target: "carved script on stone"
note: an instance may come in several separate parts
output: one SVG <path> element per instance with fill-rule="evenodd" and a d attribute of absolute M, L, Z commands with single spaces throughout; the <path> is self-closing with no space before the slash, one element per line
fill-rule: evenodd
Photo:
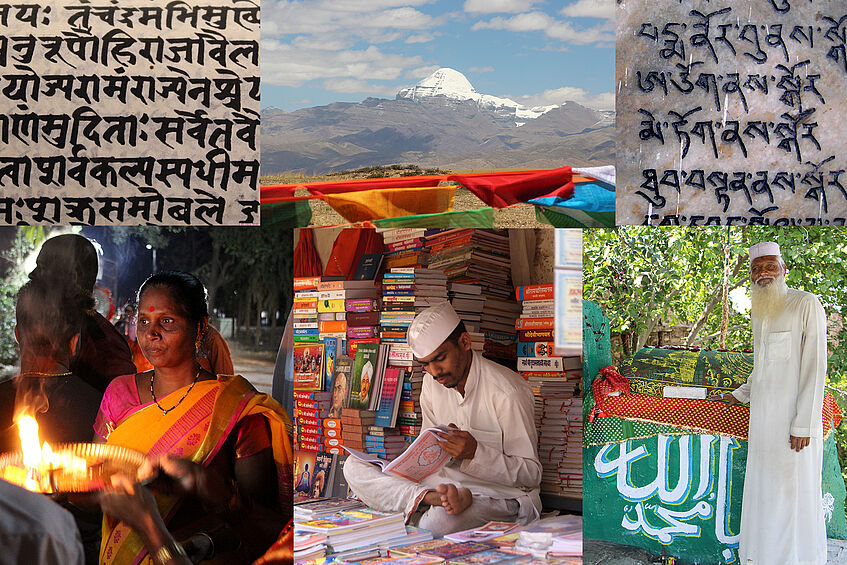
<path fill-rule="evenodd" d="M 667 225 L 844 225 L 847 217 L 847 123 L 844 110 L 847 92 L 847 6 L 843 0 L 619 0 L 617 7 L 617 224 Z"/>

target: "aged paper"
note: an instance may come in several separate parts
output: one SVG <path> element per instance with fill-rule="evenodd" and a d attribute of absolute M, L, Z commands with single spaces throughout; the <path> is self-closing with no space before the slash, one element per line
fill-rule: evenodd
<path fill-rule="evenodd" d="M 38 3 L 0 4 L 0 224 L 128 224 L 229 225 L 258 223 L 259 127 L 259 0 L 203 0 L 197 2 L 134 0 L 50 0 Z"/>

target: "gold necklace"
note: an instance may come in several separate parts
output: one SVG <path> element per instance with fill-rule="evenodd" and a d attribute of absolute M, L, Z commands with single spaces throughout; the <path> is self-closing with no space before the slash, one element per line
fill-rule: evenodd
<path fill-rule="evenodd" d="M 191 385 L 181 399 L 175 404 L 171 407 L 167 409 L 163 408 L 159 403 L 156 397 L 154 390 L 155 370 L 151 377 L 150 391 L 153 398 L 154 402 L 158 408 L 162 411 L 163 415 L 165 415 L 176 408 L 182 403 L 198 381 L 201 370 L 199 368 Z"/>
<path fill-rule="evenodd" d="M 41 372 L 35 371 L 26 371 L 28 372 L 23 372 L 18 375 L 21 376 L 39 376 L 52 377 L 69 376 L 73 374 L 72 372 L 68 371 L 60 373 Z"/>

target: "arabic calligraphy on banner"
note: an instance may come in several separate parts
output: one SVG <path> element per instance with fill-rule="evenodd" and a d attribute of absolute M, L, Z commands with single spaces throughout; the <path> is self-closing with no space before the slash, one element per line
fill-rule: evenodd
<path fill-rule="evenodd" d="M 586 538 L 622 540 L 624 544 L 640 546 L 657 553 L 668 553 L 661 548 L 673 544 L 673 553 L 693 562 L 713 562 L 717 553 L 725 564 L 737 563 L 737 553 L 744 468 L 746 460 L 746 443 L 732 438 L 703 434 L 673 436 L 663 435 L 586 448 L 584 455 L 586 468 L 584 491 L 592 493 L 585 497 L 585 516 L 595 516 L 585 521 Z"/>

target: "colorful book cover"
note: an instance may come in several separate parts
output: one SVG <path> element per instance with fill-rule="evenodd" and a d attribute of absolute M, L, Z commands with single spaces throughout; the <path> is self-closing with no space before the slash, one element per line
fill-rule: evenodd
<path fill-rule="evenodd" d="M 315 498 L 327 496 L 327 490 L 328 480 L 330 475 L 333 458 L 331 454 L 325 453 L 316 453 L 315 458 L 312 476 L 310 495 Z"/>
<path fill-rule="evenodd" d="M 315 466 L 316 454 L 311 452 L 298 451 L 295 454 L 295 485 L 294 487 L 295 493 L 300 493 L 311 498 L 312 479 Z"/>
<path fill-rule="evenodd" d="M 384 512 L 369 508 L 363 508 L 352 510 L 344 510 L 320 519 L 303 521 L 298 523 L 298 528 L 307 531 L 321 531 L 331 535 L 349 531 L 369 525 L 374 525 L 392 521 L 395 517 L 402 524 L 403 517 L 402 513 L 392 512 Z"/>
<path fill-rule="evenodd" d="M 350 393 L 350 387 L 353 365 L 353 361 L 350 357 L 343 355 L 336 355 L 333 373 L 328 384 L 329 389 L 331 393 L 330 406 L 327 414 L 327 418 L 340 418 L 342 409 L 348 405 Z"/>
<path fill-rule="evenodd" d="M 294 378 L 293 382 L 295 390 L 313 390 L 317 391 L 322 390 L 323 380 L 323 364 L 324 348 L 323 344 L 311 344 L 307 345 L 295 345 L 293 358 L 294 366 Z"/>
<path fill-rule="evenodd" d="M 339 342 L 338 338 L 330 337 L 326 337 L 322 340 L 324 347 L 324 378 L 325 390 L 331 390 L 332 378 L 335 368 L 335 360 L 338 354 L 338 350 Z"/>
<path fill-rule="evenodd" d="M 454 545 L 453 542 L 443 539 L 432 539 L 412 544 L 394 548 L 390 548 L 388 551 L 389 556 L 404 556 L 418 554 L 430 554 L 431 551 L 445 546 Z"/>
<path fill-rule="evenodd" d="M 517 287 L 515 292 L 517 300 L 545 300 L 554 299 L 554 284 L 544 284 L 542 285 L 529 285 Z"/>
<path fill-rule="evenodd" d="M 532 555 L 525 555 L 514 553 L 509 553 L 495 549 L 486 549 L 488 550 L 462 556 L 456 559 L 449 559 L 451 565 L 504 565 L 508 563 L 514 563 L 522 561 L 528 561 L 532 559 Z"/>
<path fill-rule="evenodd" d="M 541 341 L 537 342 L 526 342 L 522 341 L 517 343 L 517 357 L 552 357 L 556 356 L 554 350 L 554 342 Z"/>
<path fill-rule="evenodd" d="M 370 254 L 363 254 L 357 266 L 353 279 L 358 281 L 367 280 L 371 281 L 376 279 L 383 261 L 383 253 L 372 253 Z"/>
<path fill-rule="evenodd" d="M 353 367 L 349 407 L 359 409 L 367 409 L 369 405 L 372 391 L 371 386 L 375 377 L 375 372 L 378 365 L 378 356 L 379 344 L 359 343 L 357 347 Z"/>
<path fill-rule="evenodd" d="M 346 332 L 347 330 L 347 322 L 344 320 L 321 320 L 319 324 L 320 333 L 328 333 L 326 334 Z"/>
<path fill-rule="evenodd" d="M 455 543 L 451 542 L 449 544 L 419 552 L 428 555 L 442 558 L 446 561 L 450 561 L 462 557 L 476 553 L 492 550 L 491 546 L 487 544 L 475 542 Z"/>
<path fill-rule="evenodd" d="M 544 329 L 553 329 L 555 325 L 555 319 L 552 317 L 546 317 L 542 318 L 520 318 L 516 320 L 515 327 L 517 330 Z"/>
<path fill-rule="evenodd" d="M 397 412 L 397 408 L 399 400 L 399 392 L 403 390 L 401 385 L 404 373 L 399 367 L 387 367 L 384 372 L 380 400 L 376 413 L 375 422 L 377 426 L 392 427 L 396 424 Z"/>

